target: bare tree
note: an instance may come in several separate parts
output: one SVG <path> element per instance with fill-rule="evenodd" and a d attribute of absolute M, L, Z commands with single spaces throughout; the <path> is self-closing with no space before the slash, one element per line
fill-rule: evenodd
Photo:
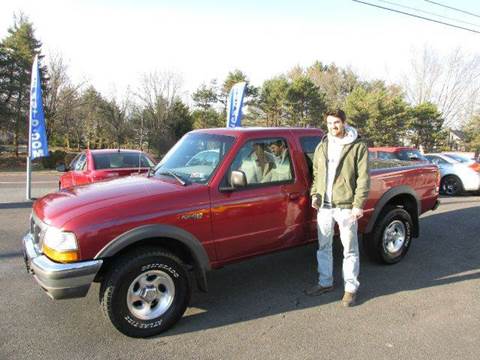
<path fill-rule="evenodd" d="M 434 50 L 426 45 L 420 54 L 414 53 L 411 64 L 411 71 L 405 76 L 403 81 L 407 99 L 413 105 L 430 102 L 438 106 L 445 120 L 444 125 L 451 128 L 460 128 L 473 114 L 478 105 L 478 95 L 480 91 L 480 55 L 466 55 L 459 47 L 443 58 Z"/>
<path fill-rule="evenodd" d="M 181 81 L 180 77 L 176 74 L 168 72 L 156 72 L 158 71 L 143 75 L 140 86 L 135 96 L 140 100 L 141 105 L 141 119 L 142 133 L 149 145 L 155 147 L 159 153 L 164 153 L 175 141 L 175 137 L 170 128 L 168 122 L 169 116 L 179 95 Z"/>
<path fill-rule="evenodd" d="M 116 143 L 117 147 L 120 148 L 133 133 L 130 120 L 133 107 L 130 98 L 130 93 L 129 90 L 123 100 L 119 101 L 113 98 L 103 104 L 102 109 L 103 113 L 105 116 L 105 120 L 108 124 L 109 131 L 113 135 L 113 139 Z"/>

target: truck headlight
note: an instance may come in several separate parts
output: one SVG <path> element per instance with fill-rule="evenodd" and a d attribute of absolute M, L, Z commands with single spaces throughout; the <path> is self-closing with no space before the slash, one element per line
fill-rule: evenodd
<path fill-rule="evenodd" d="M 48 227 L 45 233 L 43 240 L 43 245 L 42 247 L 43 253 L 51 259 L 58 262 L 64 263 L 77 261 L 79 258 L 77 241 L 74 233 L 61 231 L 60 229 L 53 227 Z"/>

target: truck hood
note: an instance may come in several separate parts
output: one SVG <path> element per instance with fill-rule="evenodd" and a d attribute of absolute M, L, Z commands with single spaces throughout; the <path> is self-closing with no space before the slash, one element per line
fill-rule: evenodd
<path fill-rule="evenodd" d="M 185 193 L 186 188 L 176 182 L 170 182 L 158 178 L 142 176 L 133 176 L 115 179 L 110 181 L 94 183 L 82 186 L 67 189 L 47 195 L 34 203 L 33 209 L 37 217 L 47 224 L 60 227 L 72 219 L 82 216 L 89 213 L 97 212 L 102 209 L 107 209 L 111 212 L 115 212 L 115 209 L 129 203 L 137 205 L 144 202 L 158 202 L 159 198 L 169 198 L 175 193 L 180 192 Z"/>

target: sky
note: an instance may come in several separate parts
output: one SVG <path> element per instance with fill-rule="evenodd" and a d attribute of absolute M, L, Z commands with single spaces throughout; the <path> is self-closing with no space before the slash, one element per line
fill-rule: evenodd
<path fill-rule="evenodd" d="M 0 3 L 0 39 L 4 38 L 13 22 L 14 13 L 23 12 L 35 26 L 37 38 L 43 42 L 43 52 L 47 58 L 55 53 L 61 55 L 68 65 L 68 72 L 74 83 L 90 83 L 106 96 L 122 96 L 128 87 L 136 90 L 143 75 L 154 71 L 175 73 L 182 81 L 183 98 L 187 98 L 203 83 L 216 79 L 220 84 L 231 70 L 238 69 L 245 73 L 253 85 L 260 87 L 263 81 L 286 72 L 297 65 L 305 67 L 318 60 L 325 64 L 334 63 L 343 67 L 350 67 L 365 80 L 379 79 L 399 83 L 409 72 L 412 57 L 426 45 L 445 55 L 460 46 L 466 54 L 480 54 L 480 34 L 440 25 L 347 0 L 311 0 L 277 1 L 245 0 L 234 2 L 210 0 L 197 1 L 175 0 L 88 0 L 84 1 L 32 0 L 5 0 Z M 405 6 L 413 7 L 473 24 L 455 23 L 480 31 L 480 16 L 470 16 L 421 0 L 364 0 L 385 7 L 393 7 L 392 2 Z M 437 0 L 436 2 L 480 14 L 480 2 L 471 0 Z M 396 8 L 410 12 L 407 8 Z"/>

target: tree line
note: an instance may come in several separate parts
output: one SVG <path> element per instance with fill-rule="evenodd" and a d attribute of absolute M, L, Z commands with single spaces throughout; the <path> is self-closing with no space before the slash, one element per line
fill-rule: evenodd
<path fill-rule="evenodd" d="M 297 67 L 265 81 L 259 86 L 254 86 L 240 69 L 231 71 L 223 81 L 212 80 L 203 84 L 191 94 L 191 106 L 181 97 L 180 79 L 176 74 L 157 72 L 144 74 L 137 89 L 120 98 L 104 96 L 91 85 L 73 83 L 68 74 L 68 68 L 60 55 L 51 56 L 47 63 L 42 53 L 42 44 L 35 36 L 34 26 L 25 15 L 15 17 L 6 37 L 0 41 L 0 139 L 5 143 L 14 143 L 18 156 L 18 145 L 26 143 L 28 134 L 29 89 L 32 63 L 35 55 L 40 58 L 47 132 L 50 146 L 76 150 L 87 148 L 141 148 L 161 156 L 184 134 L 192 129 L 225 126 L 227 100 L 230 89 L 236 82 L 247 81 L 243 126 L 279 126 L 324 127 L 323 115 L 328 109 L 340 107 L 346 111 L 349 123 L 358 129 L 363 138 L 372 146 L 409 144 L 430 151 L 448 149 L 447 127 L 456 122 L 466 135 L 467 150 L 479 152 L 480 148 L 480 114 L 475 105 L 480 86 L 473 86 L 480 72 L 480 61 L 465 62 L 464 57 L 457 55 L 451 62 L 456 65 L 457 77 L 451 70 L 442 77 L 442 68 L 432 66 L 432 59 L 436 58 L 431 54 L 413 67 L 412 74 L 402 85 L 388 84 L 383 80 L 363 81 L 353 70 L 318 61 L 307 67 Z M 470 82 L 463 89 L 458 83 L 462 78 Z M 435 91 L 436 87 L 442 88 L 441 94 Z M 458 110 L 468 108 L 472 110 L 468 112 Z"/>

